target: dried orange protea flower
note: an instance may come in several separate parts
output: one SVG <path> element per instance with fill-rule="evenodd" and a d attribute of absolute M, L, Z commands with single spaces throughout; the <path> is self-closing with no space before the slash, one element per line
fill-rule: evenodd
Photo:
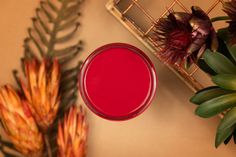
<path fill-rule="evenodd" d="M 65 116 L 64 121 L 62 124 L 60 121 L 58 128 L 58 135 L 57 139 L 58 147 L 58 157 L 81 157 L 85 156 L 86 144 L 88 128 L 88 126 L 85 121 L 85 116 L 84 112 L 81 106 L 79 111 L 76 106 L 72 106 L 69 111 L 68 115 Z"/>
<path fill-rule="evenodd" d="M 179 65 L 183 64 L 186 60 L 190 60 L 192 62 L 197 59 L 198 54 L 200 49 L 204 47 L 209 44 L 211 45 L 213 43 L 208 43 L 208 39 L 211 38 L 210 42 L 214 41 L 215 42 L 217 41 L 215 32 L 211 22 L 209 18 L 205 12 L 198 7 L 194 6 L 190 9 L 192 9 L 192 13 L 176 12 L 172 12 L 166 17 L 161 18 L 155 25 L 154 33 L 153 36 L 154 40 L 158 43 L 161 50 L 158 54 L 166 63 Z"/>
<path fill-rule="evenodd" d="M 21 99 L 11 86 L 7 85 L 5 86 L 0 88 L 0 115 L 3 126 L 4 129 L 12 142 L 19 152 L 23 153 L 24 155 L 31 156 L 40 156 L 43 148 L 43 140 L 42 135 L 39 131 L 36 123 L 28 107 L 28 103 L 24 100 Z"/>
<path fill-rule="evenodd" d="M 53 122 L 56 116 L 60 102 L 59 93 L 60 74 L 59 65 L 58 61 L 55 58 L 52 62 L 48 60 L 44 59 L 40 64 L 37 60 L 27 60 L 25 63 L 25 67 L 26 75 L 28 82 L 28 88 L 21 80 L 21 85 L 25 95 L 27 99 L 30 104 L 30 109 L 37 123 L 44 133 L 50 126 Z"/>

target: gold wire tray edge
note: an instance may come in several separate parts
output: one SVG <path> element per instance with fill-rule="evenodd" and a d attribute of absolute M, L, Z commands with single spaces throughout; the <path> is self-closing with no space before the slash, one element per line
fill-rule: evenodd
<path fill-rule="evenodd" d="M 132 28 L 132 26 L 129 26 L 128 21 L 124 20 L 121 13 L 118 10 L 114 5 L 115 2 L 113 0 L 109 0 L 107 4 L 106 5 L 106 9 L 127 29 L 145 46 L 153 55 L 155 55 L 155 58 L 159 58 L 154 54 L 156 53 L 156 50 L 153 48 L 154 46 L 140 34 L 138 34 L 138 30 L 134 30 L 137 28 Z M 183 76 L 184 74 L 174 68 L 169 65 L 165 64 L 168 68 L 169 69 L 173 72 L 194 92 L 195 92 L 203 88 L 203 86 L 194 80 L 190 80 L 189 78 L 184 78 Z"/>

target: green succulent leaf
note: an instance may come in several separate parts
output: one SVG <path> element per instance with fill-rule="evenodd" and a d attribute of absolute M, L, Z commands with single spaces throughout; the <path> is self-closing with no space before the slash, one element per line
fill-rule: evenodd
<path fill-rule="evenodd" d="M 212 52 L 211 50 L 207 49 L 203 55 L 203 57 L 205 61 L 216 73 L 221 74 L 236 74 L 236 66 L 227 58 L 223 55 L 218 52 Z"/>
<path fill-rule="evenodd" d="M 215 141 L 215 146 L 216 148 L 224 141 L 231 136 L 232 133 L 234 132 L 235 126 L 233 126 L 231 127 L 220 131 L 218 132 L 217 130 Z"/>
<path fill-rule="evenodd" d="M 201 104 L 200 105 L 196 110 L 195 113 L 199 116 L 204 118 L 208 118 L 218 114 L 224 111 L 229 108 L 236 106 L 236 93 L 230 93 L 232 94 L 228 94 L 217 97 L 209 100 Z"/>
<path fill-rule="evenodd" d="M 236 63 L 235 59 L 234 59 L 229 51 L 228 47 L 226 42 L 219 37 L 218 38 L 219 46 L 217 51 L 224 55 L 226 57 L 235 65 L 236 65 Z"/>
<path fill-rule="evenodd" d="M 236 107 L 233 108 L 228 112 L 224 115 L 224 117 L 221 121 L 218 127 L 217 131 L 219 132 L 223 130 L 227 129 L 235 125 L 236 123 Z"/>
<path fill-rule="evenodd" d="M 226 145 L 229 143 L 233 136 L 233 134 L 231 134 L 224 142 L 225 146 Z"/>
<path fill-rule="evenodd" d="M 230 53 L 234 60 L 235 62 L 236 60 L 236 44 L 235 44 L 231 46 L 227 46 L 228 49 Z"/>
<path fill-rule="evenodd" d="M 232 93 L 232 91 L 228 91 L 223 89 L 216 86 L 214 86 L 212 87 L 205 88 L 197 92 L 197 93 L 189 100 L 193 103 L 198 105 L 203 103 L 204 102 L 220 96 L 223 95 L 227 94 Z"/>
<path fill-rule="evenodd" d="M 204 61 L 205 60 L 201 58 L 197 61 L 199 62 L 197 63 L 200 69 L 207 73 L 211 75 L 216 75 L 217 73 L 209 67 L 209 65 Z"/>
<path fill-rule="evenodd" d="M 230 34 L 228 30 L 228 27 L 220 29 L 217 31 L 217 36 L 226 42 L 229 40 L 229 34 Z"/>
<path fill-rule="evenodd" d="M 224 89 L 229 90 L 236 90 L 236 75 L 228 74 L 218 74 L 220 75 L 212 76 L 212 80 L 215 84 Z"/>
<path fill-rule="evenodd" d="M 218 17 L 211 18 L 211 22 L 214 23 L 212 22 L 223 21 L 230 20 L 230 17 L 228 16 L 216 16 Z"/>

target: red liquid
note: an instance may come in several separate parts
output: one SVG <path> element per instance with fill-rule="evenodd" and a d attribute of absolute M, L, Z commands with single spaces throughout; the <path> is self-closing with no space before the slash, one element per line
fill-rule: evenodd
<path fill-rule="evenodd" d="M 85 101 L 89 108 L 97 114 L 107 119 L 119 120 L 123 120 L 131 118 L 142 112 L 146 108 L 150 102 L 155 92 L 156 81 L 155 72 L 151 63 L 149 59 L 138 49 L 132 46 L 125 44 L 110 44 L 96 50 L 86 61 L 82 69 L 81 78 L 82 95 Z"/>

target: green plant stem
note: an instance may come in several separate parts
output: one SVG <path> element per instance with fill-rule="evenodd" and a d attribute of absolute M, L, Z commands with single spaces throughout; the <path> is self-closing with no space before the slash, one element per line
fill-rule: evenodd
<path fill-rule="evenodd" d="M 44 139 L 47 151 L 48 157 L 52 157 L 52 153 L 50 144 L 48 139 L 48 135 L 46 134 L 44 134 Z"/>
<path fill-rule="evenodd" d="M 230 20 L 230 17 L 228 16 L 220 16 L 212 18 L 211 17 L 211 22 L 215 22 L 220 21 Z"/>

